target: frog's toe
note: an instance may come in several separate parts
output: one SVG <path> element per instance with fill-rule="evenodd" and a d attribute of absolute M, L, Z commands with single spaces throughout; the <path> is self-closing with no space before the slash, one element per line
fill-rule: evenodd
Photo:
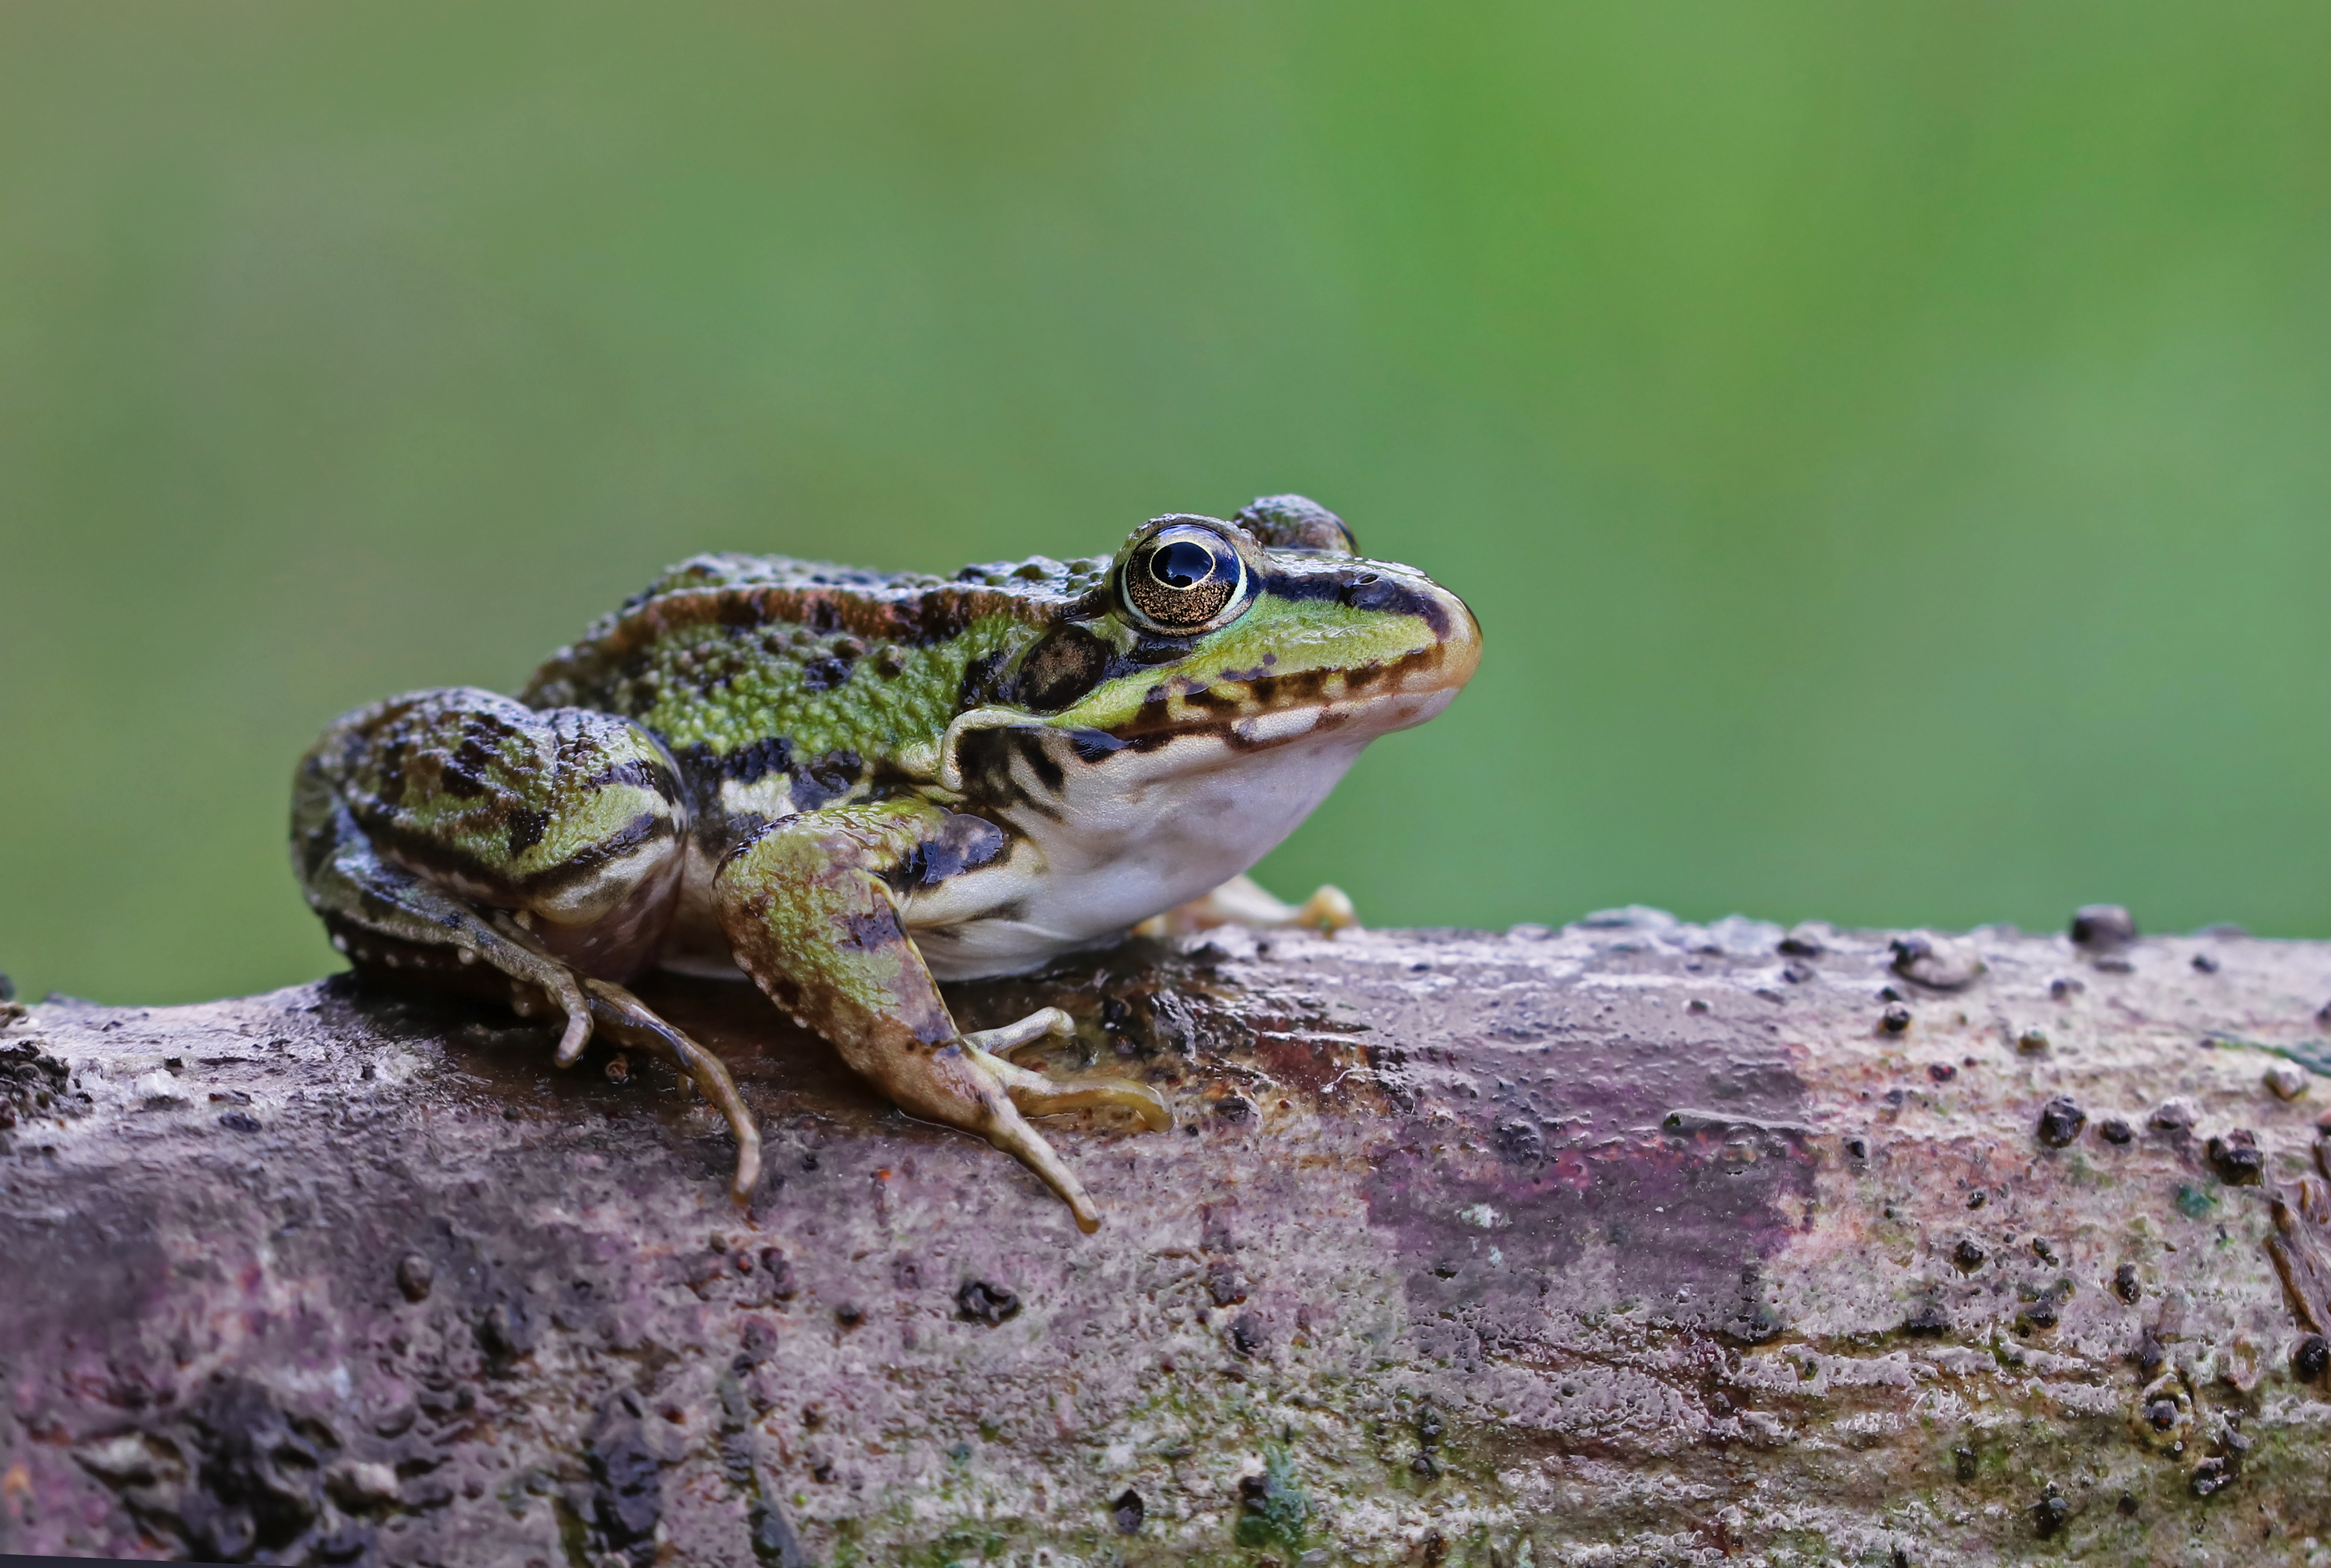
<path fill-rule="evenodd" d="M 544 953 L 532 932 L 510 916 L 498 912 L 490 917 L 490 925 L 515 949 L 508 956 L 514 964 L 514 976 L 532 983 L 547 995 L 549 1001 L 563 1012 L 566 1022 L 554 1058 L 557 1067 L 570 1067 L 580 1058 L 590 1039 L 593 1027 L 593 1009 L 576 974 L 566 965 Z"/>
<path fill-rule="evenodd" d="M 1356 908 L 1348 895 L 1333 884 L 1322 884 L 1295 912 L 1289 924 L 1327 934 L 1356 927 L 1358 924 Z"/>
<path fill-rule="evenodd" d="M 1348 896 L 1334 885 L 1322 885 L 1300 906 L 1285 904 L 1248 876 L 1240 875 L 1194 899 L 1157 915 L 1134 927 L 1134 935 L 1154 937 L 1172 937 L 1235 923 L 1257 930 L 1290 927 L 1308 928 L 1327 935 L 1358 926 L 1356 909 Z"/>
<path fill-rule="evenodd" d="M 1013 1102 L 1016 1095 L 989 1107 L 980 1134 L 995 1148 L 1014 1157 L 1034 1174 L 1068 1206 L 1081 1233 L 1090 1235 L 1099 1228 L 1099 1213 L 1073 1173 L 1036 1131 L 1026 1124 Z"/>
<path fill-rule="evenodd" d="M 1023 1117 L 1013 1080 L 1036 1077 L 973 1046 L 946 1046 L 927 1060 L 934 1070 L 917 1086 L 927 1092 L 906 1108 L 931 1116 L 985 1138 L 991 1145 L 1022 1162 L 1070 1208 L 1080 1231 L 1088 1235 L 1099 1229 L 1099 1214 L 1077 1177 L 1044 1139 Z"/>
<path fill-rule="evenodd" d="M 1152 1088 L 1126 1079 L 1106 1079 L 1061 1085 L 1039 1073 L 1014 1065 L 985 1052 L 966 1035 L 965 1043 L 975 1059 L 997 1079 L 1019 1111 L 1031 1117 L 1101 1107 L 1112 1107 L 1134 1110 L 1151 1131 L 1169 1131 L 1173 1125 L 1172 1111 L 1162 1096 Z"/>
<path fill-rule="evenodd" d="M 732 1195 L 740 1202 L 747 1200 L 757 1183 L 760 1167 L 760 1142 L 754 1118 L 720 1059 L 661 1017 L 622 985 L 593 978 L 584 983 L 590 993 L 589 1010 L 612 1036 L 626 1043 L 665 1053 L 724 1116 L 737 1142 L 737 1155 L 732 1180 Z"/>
<path fill-rule="evenodd" d="M 555 1058 L 557 1066 L 564 1067 L 571 1066 L 581 1055 L 588 1041 L 592 1030 L 592 1020 L 589 1007 L 585 1006 L 569 1006 L 566 1012 L 565 1028 Z"/>
<path fill-rule="evenodd" d="M 992 1030 L 971 1031 L 960 1037 L 973 1050 L 996 1057 L 1004 1057 L 1049 1038 L 1069 1038 L 1074 1034 L 1074 1022 L 1068 1013 L 1058 1008 L 1044 1008 L 1012 1024 Z"/>

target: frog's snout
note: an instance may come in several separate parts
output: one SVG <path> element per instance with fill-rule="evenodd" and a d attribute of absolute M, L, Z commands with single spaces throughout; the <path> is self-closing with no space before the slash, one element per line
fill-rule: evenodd
<path fill-rule="evenodd" d="M 1455 694 L 1478 670 L 1482 637 L 1478 620 L 1461 597 L 1413 570 L 1399 570 L 1397 577 L 1379 567 L 1365 584 L 1346 592 L 1351 602 L 1366 604 L 1372 594 L 1382 594 L 1387 607 L 1395 607 L 1422 624 L 1426 640 L 1413 644 L 1403 663 L 1401 688 L 1406 691 Z"/>
<path fill-rule="evenodd" d="M 1483 637 L 1478 619 L 1463 599 L 1436 584 L 1430 586 L 1442 607 L 1441 629 L 1439 633 L 1441 688 L 1453 692 L 1463 686 L 1478 670 Z"/>

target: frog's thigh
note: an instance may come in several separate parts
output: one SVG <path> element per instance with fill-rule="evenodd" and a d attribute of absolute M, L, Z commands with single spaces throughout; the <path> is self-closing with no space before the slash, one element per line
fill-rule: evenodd
<path fill-rule="evenodd" d="M 651 736 L 618 717 L 579 709 L 534 710 L 487 691 L 452 689 L 409 694 L 347 716 L 330 728 L 303 761 L 295 790 L 294 851 L 312 905 L 338 926 L 457 953 L 544 990 L 565 1009 L 569 1022 L 558 1060 L 571 1062 L 587 1038 L 592 1012 L 576 983 L 576 972 L 620 980 L 650 957 L 661 936 L 677 889 L 686 815 L 668 759 Z"/>
<path fill-rule="evenodd" d="M 1098 1215 L 1077 1179 L 1022 1115 L 1101 1103 L 1135 1105 L 1155 1118 L 1165 1109 L 1151 1090 L 1117 1082 L 1064 1088 L 1006 1062 L 960 1034 L 900 918 L 890 889 L 880 878 L 938 830 L 943 813 L 920 803 L 893 803 L 813 813 L 773 826 L 724 863 L 714 884 L 721 917 L 737 960 L 781 1007 L 833 1043 L 847 1063 L 907 1112 L 975 1133 L 1025 1164 L 1066 1202 L 1087 1232 L 1098 1226 Z M 1047 1012 L 1002 1032 L 1005 1049 L 1056 1031 L 1060 1021 Z"/>
<path fill-rule="evenodd" d="M 313 801 L 303 774 L 295 817 L 294 855 L 309 903 L 333 929 L 334 946 L 348 951 L 350 932 L 372 934 L 425 948 L 451 949 L 465 963 L 483 962 L 507 976 L 538 988 L 565 1012 L 566 1027 L 557 1052 L 562 1064 L 575 1060 L 589 1039 L 591 1011 L 577 980 L 565 965 L 505 935 L 457 897 L 384 859 L 345 806 L 332 800 Z"/>
<path fill-rule="evenodd" d="M 1287 905 L 1243 873 L 1200 897 L 1143 922 L 1136 930 L 1145 936 L 1168 936 L 1203 930 L 1231 923 L 1258 928 L 1304 927 L 1327 933 L 1356 927 L 1356 914 L 1349 897 L 1334 885 L 1322 885 L 1300 906 Z"/>

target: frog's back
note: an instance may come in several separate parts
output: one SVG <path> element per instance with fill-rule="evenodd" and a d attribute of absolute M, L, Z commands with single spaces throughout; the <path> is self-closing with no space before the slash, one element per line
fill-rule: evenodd
<path fill-rule="evenodd" d="M 543 664 L 519 695 L 530 708 L 581 707 L 632 717 L 657 735 L 694 784 L 703 803 L 774 774 L 794 778 L 792 809 L 809 809 L 803 788 L 831 800 L 876 784 L 906 754 L 934 740 L 958 709 L 975 670 L 997 664 L 1056 622 L 1101 602 L 1109 564 L 1104 558 L 1062 563 L 1042 557 L 966 567 L 950 579 L 918 574 L 890 575 L 779 556 L 699 555 L 674 566 Z"/>

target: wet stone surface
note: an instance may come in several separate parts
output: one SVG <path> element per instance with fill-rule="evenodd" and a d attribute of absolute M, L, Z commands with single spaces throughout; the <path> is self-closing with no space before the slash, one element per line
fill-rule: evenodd
<path fill-rule="evenodd" d="M 560 1073 L 548 1031 L 477 1003 L 328 983 L 245 1000 L 149 1012 L 51 1002 L 0 1016 L 0 1550 L 356 1563 L 1985 1563 L 2084 1553 L 2138 1563 L 2297 1561 L 2331 1529 L 2320 1474 L 2331 1452 L 2331 1204 L 2307 1097 L 2269 1090 L 2274 1067 L 2321 1060 L 2331 946 L 2140 936 L 2103 919 L 2070 935 L 1855 933 L 1625 909 L 1562 930 L 1267 936 L 1227 929 L 949 993 L 966 1028 L 1060 1004 L 1080 1022 L 1048 1069 L 1145 1078 L 1175 1102 L 1171 1135 L 1092 1117 L 1047 1124 L 1106 1214 L 1091 1239 L 1021 1169 L 972 1140 L 900 1117 L 744 987 L 673 982 L 642 989 L 728 1061 L 764 1127 L 764 1178 L 747 1205 L 728 1200 L 728 1136 L 659 1062 L 594 1050 Z"/>

